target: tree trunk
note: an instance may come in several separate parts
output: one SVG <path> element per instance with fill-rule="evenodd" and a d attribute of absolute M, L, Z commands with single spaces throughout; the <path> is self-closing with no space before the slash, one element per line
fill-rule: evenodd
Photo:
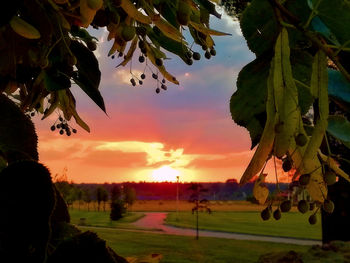
<path fill-rule="evenodd" d="M 350 183 L 341 177 L 340 176 L 338 182 L 333 185 L 328 186 L 328 197 L 334 204 L 334 210 L 332 214 L 328 214 L 322 210 L 322 240 L 324 244 L 334 240 L 350 241 L 350 236 L 346 233 L 348 228 L 350 220 Z M 333 154 L 336 154 L 342 158 L 349 159 L 350 155 L 350 150 L 343 145 L 341 145 L 331 138 L 329 140 L 331 148 Z M 340 160 L 339 163 L 342 170 L 348 174 L 350 174 L 350 165 L 348 161 L 344 161 Z"/>
<path fill-rule="evenodd" d="M 346 229 L 348 229 L 350 220 L 350 183 L 341 178 L 338 182 L 333 185 L 328 187 L 329 191 L 328 194 L 329 199 L 333 201 L 334 205 L 334 211 L 331 215 L 327 213 L 322 210 L 322 240 L 324 244 L 334 240 L 350 241 L 350 237 Z"/>
<path fill-rule="evenodd" d="M 199 211 L 198 206 L 198 201 L 196 201 L 196 238 L 198 241 L 199 237 L 199 220 L 198 209 Z"/>

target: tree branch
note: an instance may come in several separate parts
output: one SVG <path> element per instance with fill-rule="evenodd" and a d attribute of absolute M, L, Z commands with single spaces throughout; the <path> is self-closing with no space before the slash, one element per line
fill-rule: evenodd
<path fill-rule="evenodd" d="M 320 35 L 316 34 L 313 32 L 306 29 L 301 25 L 301 21 L 293 14 L 286 8 L 277 1 L 275 0 L 268 0 L 272 6 L 276 8 L 282 13 L 284 17 L 288 19 L 290 23 L 291 23 L 308 38 L 319 48 L 323 50 L 330 59 L 332 60 L 339 70 L 350 83 L 350 75 L 347 71 L 342 65 L 339 61 L 338 57 L 334 52 L 333 50 L 327 47 L 327 43 L 326 42 Z"/>

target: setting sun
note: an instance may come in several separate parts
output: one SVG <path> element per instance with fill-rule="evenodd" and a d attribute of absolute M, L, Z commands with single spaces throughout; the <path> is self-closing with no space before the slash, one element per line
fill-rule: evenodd
<path fill-rule="evenodd" d="M 181 175 L 180 174 L 180 171 L 174 169 L 169 166 L 163 166 L 157 169 L 152 172 L 152 179 L 157 182 L 163 182 L 167 181 L 170 182 L 174 182 L 177 180 L 177 176 Z"/>

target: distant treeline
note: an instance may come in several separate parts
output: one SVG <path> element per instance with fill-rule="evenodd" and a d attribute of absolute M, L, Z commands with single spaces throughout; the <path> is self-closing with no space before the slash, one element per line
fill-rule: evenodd
<path fill-rule="evenodd" d="M 175 200 L 178 186 L 179 198 L 181 200 L 190 200 L 191 190 L 189 190 L 191 183 L 180 183 L 164 182 L 160 183 L 154 182 L 128 182 L 124 183 L 85 184 L 74 184 L 75 187 L 86 190 L 91 193 L 95 193 L 98 187 L 103 187 L 110 194 L 114 186 L 119 186 L 121 189 L 126 187 L 135 189 L 137 200 Z M 242 186 L 240 186 L 236 180 L 232 179 L 225 182 L 226 183 L 220 182 L 201 183 L 203 187 L 208 190 L 201 196 L 209 200 L 246 200 L 253 195 L 252 194 L 254 183 L 248 183 Z M 274 193 L 277 184 L 271 183 L 266 183 L 266 185 L 270 191 L 270 193 Z M 284 190 L 288 188 L 288 184 L 284 183 L 279 183 L 280 190 Z M 91 195 L 91 200 L 96 200 L 96 195 Z"/>

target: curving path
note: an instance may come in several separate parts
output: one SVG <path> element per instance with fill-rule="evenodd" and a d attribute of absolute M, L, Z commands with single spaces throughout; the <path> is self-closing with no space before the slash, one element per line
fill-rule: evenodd
<path fill-rule="evenodd" d="M 315 240 L 298 239 L 294 238 L 280 237 L 265 236 L 259 235 L 244 234 L 224 232 L 213 231 L 205 230 L 199 230 L 199 234 L 200 236 L 232 239 L 245 240 L 264 241 L 269 242 L 284 243 L 302 245 L 322 245 L 321 241 Z M 196 235 L 196 229 L 173 227 L 174 226 L 165 225 L 164 221 L 168 213 L 160 212 L 146 212 L 144 217 L 133 223 L 136 226 L 141 228 L 160 229 L 163 233 L 173 235 L 192 236 Z"/>

